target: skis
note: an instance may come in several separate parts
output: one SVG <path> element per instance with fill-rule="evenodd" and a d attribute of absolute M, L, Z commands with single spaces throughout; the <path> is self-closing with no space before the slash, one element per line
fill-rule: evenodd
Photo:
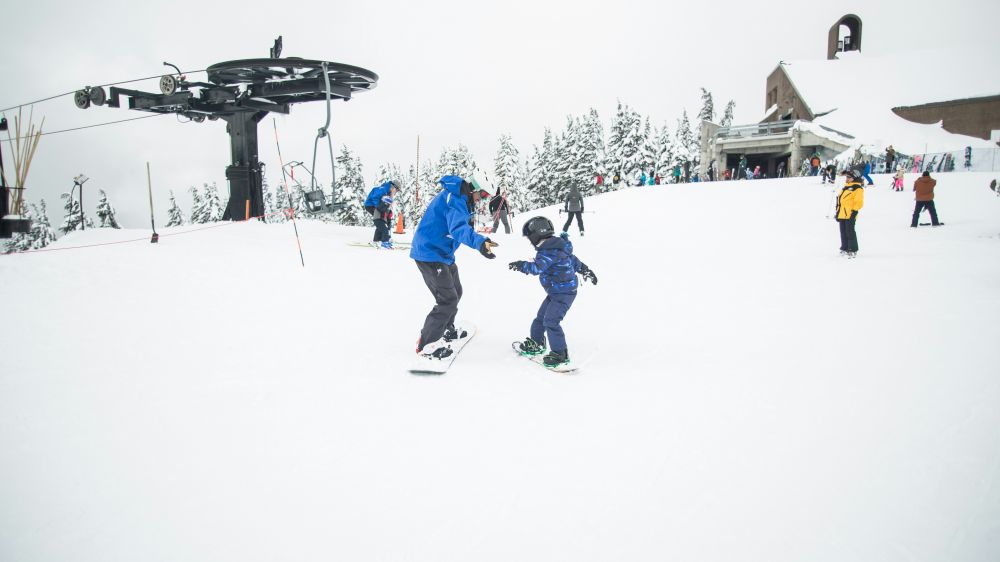
<path fill-rule="evenodd" d="M 457 356 L 465 346 L 476 334 L 476 326 L 469 323 L 464 323 L 458 326 L 459 331 L 465 330 L 467 333 L 466 337 L 457 339 L 448 344 L 451 348 L 452 352 L 448 357 L 441 359 L 423 357 L 418 355 L 414 360 L 409 370 L 410 373 L 416 375 L 441 375 L 447 372 Z"/>
<path fill-rule="evenodd" d="M 348 242 L 347 244 L 352 247 L 367 248 L 383 250 L 408 250 L 412 247 L 410 243 L 393 243 L 392 249 L 373 246 L 371 242 Z"/>
<path fill-rule="evenodd" d="M 522 342 L 516 341 L 512 343 L 512 349 L 517 355 L 525 358 L 536 364 L 541 366 L 548 370 L 563 373 L 568 373 L 575 372 L 578 368 L 571 362 L 553 367 L 550 367 L 544 364 L 544 354 L 532 355 L 526 355 L 520 352 L 517 346 Z"/>

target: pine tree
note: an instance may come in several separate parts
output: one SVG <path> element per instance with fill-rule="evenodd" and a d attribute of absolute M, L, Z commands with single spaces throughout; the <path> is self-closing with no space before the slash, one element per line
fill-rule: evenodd
<path fill-rule="evenodd" d="M 642 139 L 643 137 L 642 152 L 642 169 L 647 172 L 652 171 L 654 175 L 658 158 L 657 139 L 655 134 L 652 129 L 648 116 L 644 121 Z"/>
<path fill-rule="evenodd" d="M 619 125 L 623 134 L 619 151 L 616 155 L 622 179 L 628 184 L 634 184 L 639 178 L 644 168 L 642 150 L 644 143 L 643 132 L 641 128 L 641 116 L 636 112 L 626 107 L 623 118 L 624 122 Z"/>
<path fill-rule="evenodd" d="M 660 175 L 662 180 L 671 177 L 673 167 L 676 162 L 676 156 L 673 139 L 668 126 L 665 124 L 656 131 L 656 139 L 655 143 L 656 149 L 656 173 Z"/>
<path fill-rule="evenodd" d="M 50 219 L 47 215 L 47 206 L 45 200 L 41 199 L 38 207 L 32 206 L 34 218 L 32 225 L 32 230 L 31 234 L 32 240 L 32 249 L 39 249 L 47 246 L 56 240 L 56 234 L 50 223 Z"/>
<path fill-rule="evenodd" d="M 33 248 L 35 221 L 35 215 L 33 207 L 26 204 L 21 207 L 21 217 L 32 221 L 32 231 L 25 233 L 14 233 L 11 238 L 4 243 L 3 252 L 7 254 L 22 252 Z"/>
<path fill-rule="evenodd" d="M 721 123 L 722 127 L 727 127 L 731 126 L 734 118 L 735 102 L 731 99 L 727 104 L 725 108 L 723 117 Z"/>
<path fill-rule="evenodd" d="M 606 151 L 607 156 L 606 160 L 607 172 L 613 176 L 616 172 L 624 178 L 622 156 L 624 143 L 627 129 L 629 125 L 628 120 L 627 107 L 622 104 L 619 99 L 615 115 L 612 120 Z"/>
<path fill-rule="evenodd" d="M 362 165 L 360 159 L 354 156 L 346 145 L 341 145 L 341 152 L 336 161 L 338 167 L 337 174 L 337 182 L 335 190 L 337 203 L 341 205 L 334 213 L 334 220 L 342 225 L 361 226 L 367 226 L 369 216 L 364 210 L 363 204 L 367 194 L 362 172 Z"/>
<path fill-rule="evenodd" d="M 261 184 L 265 222 L 276 222 L 279 218 L 279 214 L 276 210 L 273 190 L 269 184 L 266 176 L 262 176 L 262 186 Z"/>
<path fill-rule="evenodd" d="M 207 222 L 207 216 L 205 212 L 204 203 L 200 193 L 196 187 L 193 186 L 189 188 L 192 199 L 192 206 L 190 214 L 190 220 L 191 224 L 202 224 Z"/>
<path fill-rule="evenodd" d="M 72 198 L 70 193 L 63 192 L 60 197 L 66 200 L 64 207 L 66 214 L 64 215 L 63 222 L 59 229 L 62 234 L 67 234 L 72 231 L 80 230 L 82 226 L 91 227 L 95 225 L 90 217 L 86 217 L 81 222 L 81 208 L 78 200 Z"/>
<path fill-rule="evenodd" d="M 675 134 L 675 147 L 677 162 L 682 165 L 682 171 L 686 162 L 688 171 L 693 170 L 696 166 L 698 150 L 696 138 L 691 130 L 689 119 L 685 109 L 682 114 L 682 118 L 678 120 L 678 124 Z"/>
<path fill-rule="evenodd" d="M 121 228 L 117 221 L 114 208 L 109 202 L 105 191 L 99 188 L 99 199 L 96 211 L 100 224 L 100 228 L 108 228 L 119 229 Z"/>
<path fill-rule="evenodd" d="M 554 203 L 553 168 L 553 163 L 555 147 L 551 129 L 546 127 L 544 133 L 542 147 L 534 146 L 534 153 L 528 168 L 528 199 L 531 207 L 540 207 Z"/>
<path fill-rule="evenodd" d="M 523 173 L 523 164 L 518 150 L 512 141 L 510 135 L 501 135 L 497 154 L 494 161 L 495 167 L 495 178 L 497 186 L 502 193 L 506 194 L 508 205 L 511 211 L 518 212 L 528 209 L 527 187 Z"/>
<path fill-rule="evenodd" d="M 183 214 L 177 203 L 172 190 L 170 190 L 170 205 L 167 212 L 168 219 L 166 227 L 179 226 L 184 225 L 184 219 Z"/>
<path fill-rule="evenodd" d="M 437 179 L 446 175 L 455 175 L 466 179 L 472 176 L 477 167 L 474 157 L 466 146 L 459 144 L 457 148 L 452 149 L 445 147 L 442 151 L 437 167 Z"/>
<path fill-rule="evenodd" d="M 596 175 L 606 175 L 606 161 L 603 128 L 599 115 L 595 109 L 591 108 L 586 116 L 579 121 L 578 128 L 577 151 L 574 172 L 574 178 L 578 187 L 584 196 L 597 193 Z"/>
<path fill-rule="evenodd" d="M 202 199 L 204 212 L 204 222 L 216 222 L 222 219 L 225 209 L 221 202 L 216 183 L 212 182 L 211 184 L 204 184 L 204 194 Z"/>
<path fill-rule="evenodd" d="M 698 116 L 699 120 L 713 122 L 715 117 L 715 109 L 712 94 L 702 86 L 701 90 L 702 94 L 702 106 Z"/>

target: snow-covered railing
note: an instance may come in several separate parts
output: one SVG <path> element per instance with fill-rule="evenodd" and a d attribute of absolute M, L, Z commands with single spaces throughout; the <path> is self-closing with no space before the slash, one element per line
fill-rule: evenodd
<path fill-rule="evenodd" d="M 779 121 L 736 126 L 724 127 L 717 130 L 715 134 L 717 139 L 730 138 L 756 137 L 774 135 L 787 133 L 796 122 L 791 120 Z"/>
<path fill-rule="evenodd" d="M 906 173 L 920 173 L 926 171 L 934 173 L 967 171 L 982 172 L 1000 171 L 1000 148 L 969 148 L 963 150 L 906 155 L 898 153 L 892 170 L 885 170 L 885 157 L 881 155 L 871 158 L 873 173 L 891 173 L 900 165 Z"/>

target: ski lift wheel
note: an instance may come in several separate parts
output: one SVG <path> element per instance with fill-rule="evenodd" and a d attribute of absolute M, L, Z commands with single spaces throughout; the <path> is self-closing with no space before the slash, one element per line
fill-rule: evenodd
<path fill-rule="evenodd" d="M 91 101 L 89 94 L 86 90 L 80 90 L 75 93 L 74 98 L 74 102 L 77 107 L 81 109 L 86 109 L 90 107 Z"/>
<path fill-rule="evenodd" d="M 160 78 L 159 85 L 161 92 L 165 95 L 171 95 L 177 92 L 178 82 L 174 76 L 170 75 L 165 75 Z"/>
<path fill-rule="evenodd" d="M 102 106 L 106 103 L 107 99 L 107 94 L 105 90 L 101 87 L 95 87 L 90 89 L 89 96 L 89 100 L 94 104 L 98 106 Z"/>

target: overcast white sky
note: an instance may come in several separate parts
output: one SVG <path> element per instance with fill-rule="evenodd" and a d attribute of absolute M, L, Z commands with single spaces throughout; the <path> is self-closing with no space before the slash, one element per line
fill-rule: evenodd
<path fill-rule="evenodd" d="M 911 0 L 822 2 L 762 1 L 670 2 L 519 1 L 479 3 L 453 0 L 334 2 L 196 2 L 181 0 L 162 4 L 116 1 L 93 3 L 43 0 L 6 3 L 2 10 L 5 50 L 0 62 L 0 108 L 98 84 L 160 74 L 166 60 L 188 71 L 231 59 L 266 57 L 275 36 L 284 36 L 284 56 L 323 59 L 368 68 L 381 76 L 376 89 L 334 106 L 333 139 L 338 146 L 344 142 L 361 156 L 369 182 L 380 162 L 413 163 L 417 136 L 421 136 L 421 160 L 436 158 L 443 146 L 468 145 L 483 168 L 491 171 L 499 134 L 509 133 L 523 153 L 541 141 L 544 127 L 562 128 L 566 117 L 597 108 L 607 128 L 618 99 L 661 124 L 673 126 L 682 109 L 698 113 L 701 85 L 712 91 L 719 111 L 729 99 L 737 101 L 737 122 L 757 122 L 763 113 L 765 78 L 780 60 L 825 58 L 827 29 L 842 16 L 852 12 L 862 17 L 864 53 L 877 54 L 940 46 L 986 49 L 1000 55 L 996 22 L 1000 21 L 1000 2 L 964 0 L 937 2 Z M 224 169 L 229 163 L 229 144 L 223 121 L 183 124 L 166 117 L 43 137 L 27 184 L 29 201 L 46 198 L 53 223 L 61 222 L 60 192 L 68 190 L 78 172 L 92 177 L 84 200 L 90 210 L 98 187 L 107 190 L 127 227 L 148 224 L 145 163 L 151 162 L 158 220 L 162 220 L 169 188 L 179 196 L 191 185 L 215 180 L 225 193 Z M 315 132 L 325 118 L 323 103 L 295 105 L 290 116 L 276 116 L 285 160 L 310 160 Z M 49 131 L 143 115 L 123 109 L 76 109 L 70 96 L 35 105 L 36 122 L 43 114 Z M 260 126 L 260 159 L 269 164 L 272 182 L 278 169 L 270 116 Z M 126 86 L 156 92 L 155 80 Z M 879 87 L 878 75 L 856 88 Z M 10 166 L 10 152 L 4 142 L 4 163 Z"/>

